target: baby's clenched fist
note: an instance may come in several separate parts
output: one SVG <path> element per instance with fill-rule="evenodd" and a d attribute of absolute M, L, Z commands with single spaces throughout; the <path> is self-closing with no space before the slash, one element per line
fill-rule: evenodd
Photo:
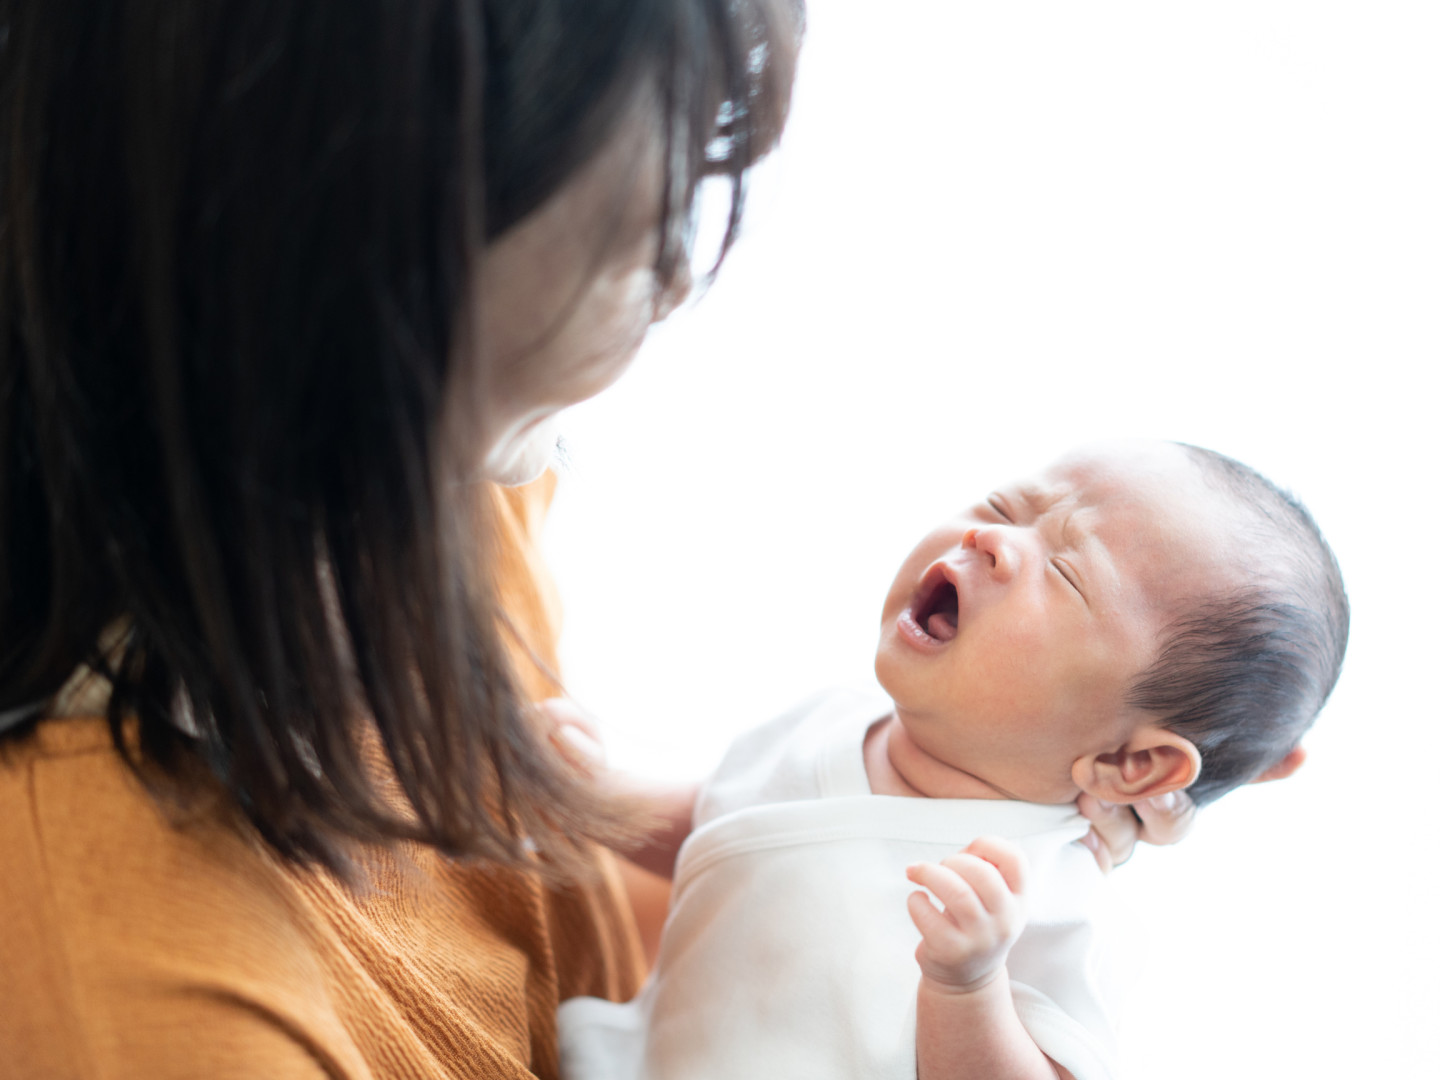
<path fill-rule="evenodd" d="M 907 901 L 910 915 L 923 938 L 915 953 L 924 977 L 936 988 L 953 993 L 969 993 L 986 985 L 1002 970 L 1010 950 L 1025 925 L 1024 901 L 1026 862 L 1023 853 L 1011 843 L 991 836 L 976 839 L 963 851 L 938 863 L 918 863 L 907 868 L 908 879 L 928 890 L 943 906 L 943 911 L 936 908 L 924 891 L 913 892 Z"/>

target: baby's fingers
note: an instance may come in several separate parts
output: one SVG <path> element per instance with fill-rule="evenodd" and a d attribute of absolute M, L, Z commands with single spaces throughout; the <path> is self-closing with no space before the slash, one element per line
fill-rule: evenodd
<path fill-rule="evenodd" d="M 925 888 L 946 908 L 941 913 L 925 892 L 913 892 L 907 899 L 908 911 L 922 938 L 915 955 L 924 978 L 937 986 L 967 993 L 989 982 L 1002 967 L 1020 926 L 1007 915 L 996 916 L 987 911 L 967 879 L 946 865 L 922 862 L 907 868 L 907 877 Z M 952 860 L 979 864 L 993 876 L 1001 891 L 1005 886 L 995 868 L 971 855 L 952 856 Z"/>
<path fill-rule="evenodd" d="M 933 947 L 937 948 L 957 932 L 954 926 L 943 913 L 936 909 L 935 905 L 923 891 L 917 891 L 910 894 L 907 900 L 907 909 L 914 924 L 925 942 Z"/>
<path fill-rule="evenodd" d="M 994 867 L 998 872 L 1009 892 L 1017 896 L 1025 894 L 1028 863 L 1021 849 L 1009 841 L 996 837 L 979 837 L 966 847 L 965 853 L 978 857 Z"/>
<path fill-rule="evenodd" d="M 932 863 L 918 863 L 907 868 L 907 877 L 916 884 L 928 889 L 944 907 L 946 913 L 942 917 L 922 894 L 912 894 L 912 899 L 920 897 L 925 907 L 938 917 L 961 927 L 968 927 L 987 915 L 986 907 L 968 881 L 950 866 Z M 922 935 L 926 930 L 921 926 Z"/>
<path fill-rule="evenodd" d="M 1022 858 L 1018 851 L 1000 841 L 978 841 L 966 850 L 946 858 L 941 865 L 966 885 L 986 914 L 998 920 L 1007 927 L 1021 918 L 1021 898 L 1013 891 L 1006 873 L 1023 888 L 1024 871 Z M 942 893 L 932 889 L 948 909 L 950 901 Z M 994 858 L 1005 864 L 1004 872 L 997 866 Z"/>

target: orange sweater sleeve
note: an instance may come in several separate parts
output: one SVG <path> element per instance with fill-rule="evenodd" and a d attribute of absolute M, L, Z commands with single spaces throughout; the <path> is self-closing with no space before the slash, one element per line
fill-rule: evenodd
<path fill-rule="evenodd" d="M 434 1077 L 515 1080 L 556 1077 L 555 1010 L 561 997 L 582 992 L 623 999 L 635 993 L 644 968 L 635 930 L 610 856 L 595 852 L 595 879 L 566 888 L 547 888 L 529 872 L 458 863 L 422 848 L 375 854 L 369 889 L 357 895 L 327 875 L 283 865 L 238 817 L 219 803 L 181 820 L 150 796 L 119 759 L 100 719 L 47 720 L 23 740 L 0 740 L 0 973 L 6 1000 L 0 1011 L 0 1075 L 50 1080 L 165 1080 L 173 1077 L 364 1078 Z M 529 620 L 532 649 L 553 648 L 553 618 L 546 636 Z"/>

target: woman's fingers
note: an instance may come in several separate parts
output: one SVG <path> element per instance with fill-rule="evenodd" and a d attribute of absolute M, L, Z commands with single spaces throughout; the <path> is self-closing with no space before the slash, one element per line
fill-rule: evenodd
<path fill-rule="evenodd" d="M 1091 851 L 1103 873 L 1109 873 L 1113 868 L 1129 858 L 1140 835 L 1140 823 L 1127 806 L 1104 802 L 1083 792 L 1076 802 L 1080 813 L 1091 822 L 1091 830 L 1081 841 Z"/>
<path fill-rule="evenodd" d="M 551 744 L 567 763 L 585 775 L 596 776 L 605 769 L 605 756 L 596 722 L 572 701 L 565 698 L 552 698 L 538 703 L 534 706 L 542 721 L 542 725 Z"/>
<path fill-rule="evenodd" d="M 1102 871 L 1107 873 L 1132 855 L 1136 843 L 1140 841 L 1158 845 L 1174 843 L 1185 838 L 1193 826 L 1197 809 L 1192 799 L 1181 790 L 1127 805 L 1107 803 L 1083 793 L 1077 801 L 1078 810 L 1091 822 L 1091 830 L 1081 841 L 1093 854 Z"/>
<path fill-rule="evenodd" d="M 1185 791 L 1176 791 L 1134 803 L 1133 808 L 1141 823 L 1140 838 L 1143 842 L 1159 845 L 1172 844 L 1185 838 L 1193 827 L 1198 807 Z"/>
<path fill-rule="evenodd" d="M 1110 850 L 1093 825 L 1088 832 L 1080 838 L 1080 843 L 1090 851 L 1102 873 L 1108 875 L 1113 869 L 1115 865 L 1113 857 Z"/>

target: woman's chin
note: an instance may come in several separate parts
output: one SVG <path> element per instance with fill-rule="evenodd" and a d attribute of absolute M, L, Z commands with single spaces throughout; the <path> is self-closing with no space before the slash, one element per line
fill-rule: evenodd
<path fill-rule="evenodd" d="M 554 459 L 557 431 L 554 421 L 548 420 L 527 430 L 514 440 L 492 450 L 485 460 L 485 478 L 503 486 L 520 486 L 538 479 Z"/>

